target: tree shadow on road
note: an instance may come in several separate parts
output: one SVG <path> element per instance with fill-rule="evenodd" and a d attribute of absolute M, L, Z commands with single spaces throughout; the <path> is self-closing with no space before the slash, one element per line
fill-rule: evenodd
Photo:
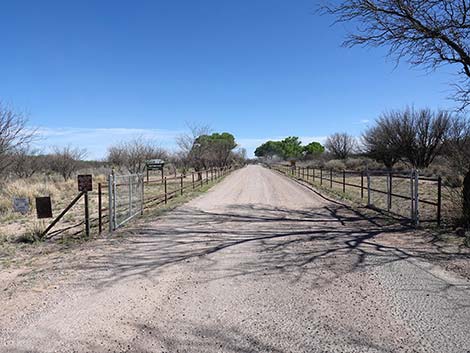
<path fill-rule="evenodd" d="M 108 248 L 105 241 L 96 247 L 94 253 L 79 265 L 71 264 L 75 270 L 93 272 L 97 286 L 105 286 L 137 276 L 157 278 L 162 271 L 178 271 L 177 267 L 189 262 L 198 261 L 198 269 L 207 273 L 207 280 L 219 279 L 219 253 L 236 254 L 241 260 L 222 276 L 263 276 L 280 273 L 288 273 L 292 281 L 300 281 L 306 272 L 312 272 L 319 266 L 327 267 L 332 274 L 324 284 L 349 272 L 359 271 L 367 267 L 379 266 L 410 259 L 428 259 L 430 255 L 470 260 L 469 252 L 458 249 L 447 250 L 432 243 L 402 243 L 398 246 L 387 240 L 388 238 L 407 237 L 410 230 L 402 224 L 380 225 L 383 220 L 379 215 L 372 219 L 339 204 L 330 204 L 320 208 L 306 209 L 281 208 L 255 204 L 230 205 L 223 210 L 211 211 L 185 207 L 179 208 L 160 221 L 127 229 L 122 234 L 124 238 L 123 243 L 114 248 Z M 245 256 L 254 252 L 257 256 Z"/>

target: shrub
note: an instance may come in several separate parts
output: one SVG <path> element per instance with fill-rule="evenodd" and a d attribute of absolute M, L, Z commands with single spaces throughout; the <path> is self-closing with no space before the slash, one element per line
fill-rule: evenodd
<path fill-rule="evenodd" d="M 334 159 L 329 161 L 324 165 L 325 170 L 326 169 L 341 170 L 347 169 L 346 168 L 346 166 L 344 162 L 340 160 Z"/>
<path fill-rule="evenodd" d="M 355 158 L 349 158 L 344 161 L 346 168 L 346 169 L 351 170 L 360 170 L 364 169 L 365 165 L 365 161 L 363 159 Z"/>
<path fill-rule="evenodd" d="M 461 176 L 454 174 L 452 175 L 446 175 L 443 179 L 443 185 L 451 188 L 461 188 L 463 185 L 463 179 Z"/>

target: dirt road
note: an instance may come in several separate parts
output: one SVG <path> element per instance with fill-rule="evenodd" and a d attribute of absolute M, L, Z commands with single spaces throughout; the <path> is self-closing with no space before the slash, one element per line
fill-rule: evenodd
<path fill-rule="evenodd" d="M 52 258 L 32 275 L 37 281 L 27 281 L 12 292 L 7 285 L 1 298 L 0 317 L 0 352 L 208 352 L 434 352 L 445 353 L 470 352 L 470 282 L 422 260 L 420 255 L 389 244 L 386 238 L 404 231 L 400 226 L 384 227 L 339 204 L 329 202 L 295 182 L 259 166 L 249 166 L 232 174 L 207 193 L 161 218 L 141 224 L 122 232 L 121 237 L 89 243 L 77 250 Z"/>

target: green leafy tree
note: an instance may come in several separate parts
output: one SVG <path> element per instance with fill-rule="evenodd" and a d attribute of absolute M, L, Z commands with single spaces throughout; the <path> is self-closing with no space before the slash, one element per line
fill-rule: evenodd
<path fill-rule="evenodd" d="M 281 157 L 283 157 L 283 153 L 280 141 L 268 141 L 256 148 L 255 152 L 254 152 L 256 157 L 262 158 L 262 157 L 266 158 L 271 159 L 276 156 Z"/>
<path fill-rule="evenodd" d="M 192 159 L 194 160 L 197 168 L 220 167 L 227 165 L 232 155 L 232 150 L 237 147 L 234 136 L 226 132 L 221 133 L 214 133 L 210 135 L 202 135 L 196 138 L 193 146 L 191 152 Z"/>
<path fill-rule="evenodd" d="M 307 158 L 311 157 L 315 157 L 318 156 L 324 152 L 325 150 L 324 146 L 322 145 L 318 142 L 311 142 L 303 147 L 304 156 Z"/>
<path fill-rule="evenodd" d="M 303 153 L 303 148 L 301 142 L 298 137 L 291 136 L 286 138 L 280 142 L 283 155 L 284 159 L 298 159 L 302 157 Z"/>
<path fill-rule="evenodd" d="M 318 155 L 324 152 L 324 148 L 319 142 L 313 142 L 303 147 L 299 137 L 291 136 L 279 141 L 268 141 L 259 146 L 255 151 L 255 156 L 261 158 L 266 158 L 271 159 L 276 156 L 286 160 L 296 159 L 300 159 L 304 157 Z"/>

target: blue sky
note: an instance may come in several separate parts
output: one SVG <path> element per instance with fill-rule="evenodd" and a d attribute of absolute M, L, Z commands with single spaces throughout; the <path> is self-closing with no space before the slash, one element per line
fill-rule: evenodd
<path fill-rule="evenodd" d="M 28 112 L 31 125 L 38 128 L 43 137 L 39 143 L 43 146 L 71 144 L 88 149 L 90 158 L 103 158 L 109 144 L 136 136 L 143 136 L 156 140 L 162 147 L 175 148 L 174 138 L 186 129 L 186 122 L 208 124 L 216 131 L 228 131 L 235 135 L 240 145 L 250 152 L 263 141 L 292 135 L 301 136 L 305 142 L 322 138 L 334 132 L 345 131 L 357 135 L 383 111 L 413 104 L 418 107 L 453 108 L 448 83 L 455 79 L 450 67 L 431 74 L 410 67 L 404 63 L 395 68 L 395 62 L 386 58 L 384 49 L 344 48 L 340 44 L 349 29 L 343 25 L 331 26 L 333 19 L 315 14 L 317 0 L 250 0 L 228 1 L 215 0 L 91 1 L 15 1 L 0 1 L 0 32 L 2 36 L 0 63 L 0 99 Z"/>

